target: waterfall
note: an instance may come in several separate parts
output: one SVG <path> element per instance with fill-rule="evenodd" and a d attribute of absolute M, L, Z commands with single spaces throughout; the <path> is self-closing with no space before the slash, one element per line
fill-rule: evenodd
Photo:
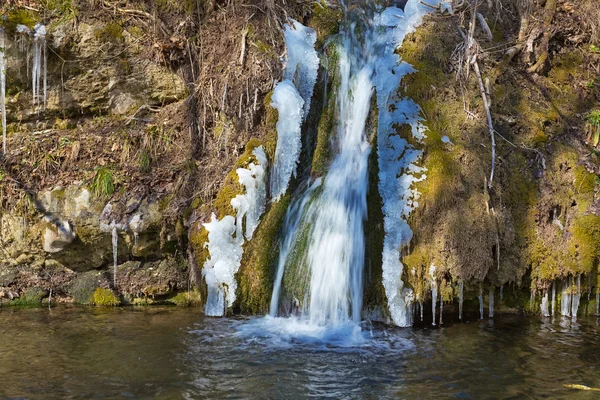
<path fill-rule="evenodd" d="M 6 154 L 6 87 L 6 58 L 5 35 L 3 30 L 0 26 L 0 112 L 2 116 L 2 126 L 3 148 L 3 153 Z"/>
<path fill-rule="evenodd" d="M 358 323 L 361 317 L 363 284 L 362 280 L 365 252 L 364 223 L 366 216 L 366 198 L 368 186 L 368 159 L 371 149 L 366 133 L 366 126 L 373 94 L 377 93 L 378 117 L 378 157 L 380 169 L 379 190 L 384 202 L 384 227 L 386 235 L 383 254 L 383 282 L 392 318 L 397 325 L 406 326 L 412 324 L 412 291 L 405 289 L 401 279 L 400 247 L 408 243 L 411 236 L 406 220 L 411 210 L 415 207 L 417 194 L 409 189 L 411 184 L 425 176 L 412 176 L 423 172 L 414 164 L 422 154 L 397 135 L 392 125 L 401 122 L 411 124 L 415 138 L 423 138 L 425 129 L 419 116 L 419 107 L 410 100 L 400 98 L 396 93 L 403 75 L 415 71 L 407 64 L 401 64 L 395 51 L 409 32 L 413 31 L 430 8 L 414 0 L 409 0 L 405 11 L 392 7 L 369 19 L 369 10 L 345 10 L 350 23 L 341 28 L 336 47 L 339 63 L 339 86 L 330 88 L 337 91 L 334 129 L 332 133 L 333 158 L 328 171 L 317 188 L 306 182 L 304 191 L 296 195 L 288 212 L 270 309 L 271 316 L 275 316 L 280 309 L 280 297 L 284 294 L 287 301 L 292 301 L 300 307 L 301 321 L 314 326 L 339 325 L 349 322 Z M 302 78 L 302 60 L 313 66 L 311 32 L 294 22 L 299 31 L 291 38 L 291 31 L 287 26 L 285 31 L 288 60 L 283 82 L 277 85 L 276 90 L 287 90 L 288 105 L 294 108 L 294 131 L 300 114 L 306 116 L 314 81 Z M 294 173 L 297 160 L 295 152 L 282 150 L 285 156 L 286 176 L 274 172 L 271 190 L 274 199 L 285 193 L 289 179 Z M 292 75 L 287 69 L 298 68 L 298 82 L 291 82 Z M 275 99 L 274 104 L 280 107 L 280 102 Z"/>
<path fill-rule="evenodd" d="M 491 287 L 489 293 L 489 318 L 493 318 L 494 316 L 494 289 L 495 288 Z"/>
<path fill-rule="evenodd" d="M 459 283 L 459 320 L 462 320 L 463 312 L 464 289 L 464 283 L 465 282 L 461 281 Z"/>
<path fill-rule="evenodd" d="M 46 105 L 47 95 L 47 66 L 46 33 L 46 27 L 39 23 L 35 25 L 33 32 L 33 49 L 32 72 L 32 85 L 33 105 L 39 108 L 40 104 L 40 97 L 42 97 L 42 103 L 45 110 Z M 40 95 L 40 87 L 42 91 Z"/>
<path fill-rule="evenodd" d="M 253 150 L 253 155 L 257 161 L 250 163 L 247 169 L 241 168 L 237 169 L 239 183 L 243 185 L 246 193 L 237 195 L 230 203 L 236 212 L 236 216 L 225 216 L 220 220 L 213 214 L 210 223 L 203 224 L 208 232 L 208 239 L 207 247 L 210 255 L 204 264 L 202 272 L 208 288 L 205 310 L 205 314 L 209 316 L 220 316 L 224 315 L 226 308 L 232 306 L 236 298 L 237 283 L 235 276 L 240 266 L 243 253 L 244 238 L 250 239 L 265 209 L 266 197 L 266 187 L 265 178 L 267 166 L 267 158 L 263 147 L 259 146 Z"/>
<path fill-rule="evenodd" d="M 500 302 L 504 301 L 503 300 L 503 289 L 504 285 L 503 283 L 500 287 Z"/>

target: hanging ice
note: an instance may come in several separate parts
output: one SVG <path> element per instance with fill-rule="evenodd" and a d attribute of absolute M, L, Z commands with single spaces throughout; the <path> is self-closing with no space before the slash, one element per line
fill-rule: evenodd
<path fill-rule="evenodd" d="M 298 162 L 301 150 L 301 125 L 303 113 L 303 107 L 304 101 L 290 80 L 286 80 L 276 85 L 273 95 L 271 106 L 277 109 L 279 114 L 277 125 L 277 129 L 278 137 L 270 184 L 271 194 L 274 200 L 278 200 L 286 191 L 291 177 L 295 176 Z"/>
<path fill-rule="evenodd" d="M 431 278 L 432 306 L 432 314 L 433 318 L 432 322 L 432 326 L 436 325 L 435 321 L 436 317 L 437 294 L 437 283 L 435 279 L 435 274 L 436 266 L 432 264 L 430 267 L 429 273 Z"/>
<path fill-rule="evenodd" d="M 483 294 L 483 290 L 481 287 L 480 290 L 478 298 L 479 303 L 480 319 L 484 319 L 484 313 Z"/>
<path fill-rule="evenodd" d="M 113 282 L 115 288 L 117 285 L 117 277 L 118 255 L 118 234 L 117 227 L 113 222 L 112 227 L 112 239 L 113 261 Z"/>
<path fill-rule="evenodd" d="M 439 320 L 439 324 L 442 325 L 443 323 L 442 319 L 443 315 L 443 296 L 441 292 L 440 294 L 440 305 Z"/>
<path fill-rule="evenodd" d="M 385 33 L 377 39 L 383 42 L 382 50 L 375 61 L 377 100 L 379 114 L 378 135 L 379 191 L 383 201 L 384 227 L 385 234 L 382 258 L 383 284 L 387 297 L 389 310 L 394 323 L 399 326 L 410 326 L 412 322 L 409 311 L 414 297 L 411 289 L 405 287 L 401 278 L 403 269 L 400 254 L 401 248 L 409 243 L 412 238 L 412 232 L 407 222 L 409 215 L 417 205 L 418 193 L 412 188 L 413 184 L 425 178 L 424 170 L 415 164 L 423 154 L 398 135 L 396 125 L 407 124 L 411 126 L 412 136 L 418 140 L 424 138 L 426 129 L 422 122 L 419 106 L 409 99 L 399 97 L 398 90 L 402 77 L 415 71 L 409 64 L 402 62 L 395 52 L 396 48 L 401 46 L 407 34 L 415 30 L 424 17 L 431 9 L 417 0 L 408 0 L 404 11 L 394 7 L 388 8 L 375 18 L 376 23 Z M 432 5 L 437 5 L 439 1 L 428 1 Z"/>
<path fill-rule="evenodd" d="M 551 309 L 551 315 L 554 316 L 555 314 L 556 293 L 556 283 L 554 280 L 552 283 L 552 290 Z"/>
<path fill-rule="evenodd" d="M 561 296 L 561 315 L 567 317 L 571 316 L 571 285 L 569 282 L 569 277 L 563 281 L 563 286 Z"/>
<path fill-rule="evenodd" d="M 572 294 L 571 307 L 571 315 L 573 320 L 576 320 L 579 306 L 581 297 L 581 275 L 577 275 L 577 287 L 576 292 Z"/>
<path fill-rule="evenodd" d="M 40 97 L 42 97 L 42 103 L 45 110 L 46 105 L 47 93 L 47 62 L 46 39 L 46 27 L 39 23 L 35 25 L 33 32 L 33 49 L 32 72 L 32 83 L 33 105 L 39 108 L 40 104 Z M 40 90 L 42 90 L 42 94 L 40 94 Z"/>
<path fill-rule="evenodd" d="M 266 201 L 266 192 L 265 173 L 267 166 L 267 159 L 262 146 L 254 149 L 253 153 L 258 163 L 251 163 L 247 169 L 240 168 L 236 171 L 240 182 L 245 188 L 245 193 L 238 195 L 230 202 L 236 213 L 236 217 L 226 215 L 220 222 L 213 213 L 211 222 L 204 225 L 208 232 L 208 241 L 206 245 L 210 255 L 203 267 L 203 273 L 208 289 L 205 312 L 209 316 L 220 316 L 224 315 L 226 308 L 232 306 L 236 298 L 237 283 L 235 276 L 241 264 L 243 249 L 244 237 L 250 239 L 264 210 Z"/>
<path fill-rule="evenodd" d="M 548 292 L 549 291 L 545 290 L 540 307 L 541 311 L 541 315 L 544 317 L 546 317 L 550 316 L 550 314 L 548 310 Z"/>
<path fill-rule="evenodd" d="M 3 153 L 6 154 L 6 103 L 5 105 L 6 97 L 6 60 L 5 35 L 3 30 L 0 26 L 0 111 L 2 119 L 2 126 L 3 148 Z"/>
<path fill-rule="evenodd" d="M 315 31 L 292 19 L 290 24 L 286 24 L 284 30 L 284 34 L 286 45 L 287 57 L 287 61 L 284 74 L 284 79 L 292 81 L 304 101 L 303 112 L 304 119 L 308 114 L 315 84 L 318 76 L 319 58 L 314 47 L 317 39 L 317 35 Z"/>
<path fill-rule="evenodd" d="M 236 196 L 231 202 L 232 207 L 237 211 L 237 218 L 236 225 L 238 230 L 237 234 L 241 236 L 241 231 L 245 221 L 245 228 L 244 235 L 247 240 L 251 239 L 254 231 L 258 225 L 260 217 L 265 212 L 266 198 L 266 185 L 265 178 L 267 163 L 267 158 L 262 146 L 261 146 L 252 151 L 257 160 L 258 164 L 251 163 L 247 169 L 240 168 L 236 171 L 239 178 L 239 182 L 245 187 L 245 194 Z"/>
<path fill-rule="evenodd" d="M 489 318 L 493 318 L 494 316 L 494 289 L 495 288 L 491 287 L 489 293 Z"/>
<path fill-rule="evenodd" d="M 464 291 L 464 285 L 463 281 L 460 281 L 459 284 L 459 320 L 462 320 L 463 309 Z"/>
<path fill-rule="evenodd" d="M 271 180 L 271 196 L 277 201 L 286 191 L 291 177 L 295 175 L 301 149 L 301 126 L 303 121 L 308 114 L 311 100 L 318 73 L 319 59 L 314 47 L 317 38 L 315 30 L 304 26 L 295 20 L 291 20 L 291 25 L 286 23 L 284 33 L 286 43 L 287 61 L 284 73 L 284 80 L 276 85 L 273 93 L 271 106 L 277 109 L 279 114 L 277 125 L 278 138 Z"/>

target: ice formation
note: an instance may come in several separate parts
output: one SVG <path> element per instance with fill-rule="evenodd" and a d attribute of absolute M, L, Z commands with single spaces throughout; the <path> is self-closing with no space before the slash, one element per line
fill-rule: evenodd
<path fill-rule="evenodd" d="M 287 55 L 287 61 L 284 73 L 284 79 L 292 81 L 304 101 L 303 110 L 304 117 L 308 114 L 315 84 L 318 76 L 319 58 L 315 49 L 315 44 L 317 39 L 317 35 L 315 31 L 292 19 L 291 24 L 285 24 L 284 33 Z"/>
<path fill-rule="evenodd" d="M 484 319 L 484 313 L 483 294 L 483 290 L 484 289 L 480 288 L 479 296 L 478 296 L 480 315 L 480 319 Z"/>
<path fill-rule="evenodd" d="M 287 55 L 287 61 L 284 73 L 284 80 L 276 85 L 273 93 L 271 106 L 279 111 L 277 126 L 278 138 L 271 180 L 271 196 L 277 201 L 286 191 L 291 177 L 295 175 L 301 149 L 301 126 L 303 121 L 308 114 L 311 100 L 318 73 L 319 59 L 314 47 L 317 38 L 315 30 L 304 26 L 295 20 L 291 20 L 291 25 L 286 24 L 284 32 Z"/>
<path fill-rule="evenodd" d="M 115 287 L 117 286 L 117 277 L 118 255 L 118 232 L 117 227 L 114 223 L 111 231 L 112 237 L 113 262 L 114 274 L 113 278 L 113 282 Z"/>
<path fill-rule="evenodd" d="M 563 286 L 561 296 L 561 316 L 571 317 L 571 289 L 572 283 L 568 282 L 572 278 L 568 278 L 563 281 Z"/>
<path fill-rule="evenodd" d="M 213 214 L 210 222 L 203 225 L 208 231 L 208 241 L 206 245 L 210 255 L 203 267 L 203 273 L 208 289 L 205 312 L 209 316 L 220 316 L 224 315 L 226 308 L 232 306 L 236 298 L 237 283 L 235 276 L 240 266 L 243 252 L 244 237 L 250 239 L 265 208 L 266 200 L 266 191 L 265 174 L 267 166 L 267 160 L 263 146 L 254 149 L 253 154 L 258 163 L 251 163 L 247 169 L 240 168 L 236 171 L 240 182 L 245 188 L 245 193 L 238 195 L 230 202 L 236 213 L 236 217 L 226 216 L 220 220 Z"/>
<path fill-rule="evenodd" d="M 546 289 L 542 298 L 542 303 L 541 301 L 540 307 L 541 315 L 544 317 L 549 317 L 550 315 L 548 305 L 548 300 L 549 294 L 548 296 L 548 292 Z"/>
<path fill-rule="evenodd" d="M 290 80 L 285 80 L 276 85 L 273 93 L 271 106 L 278 110 L 279 115 L 276 128 L 277 128 L 278 137 L 270 184 L 271 194 L 274 200 L 278 200 L 286 191 L 291 177 L 295 175 L 298 162 L 301 150 L 301 127 L 304 101 Z"/>
<path fill-rule="evenodd" d="M 35 25 L 33 32 L 33 49 L 32 72 L 32 85 L 33 105 L 39 108 L 40 104 L 40 99 L 45 110 L 47 95 L 47 62 L 46 37 L 46 27 L 39 23 Z"/>
<path fill-rule="evenodd" d="M 5 103 L 6 99 L 6 69 L 5 40 L 5 36 L 4 32 L 2 28 L 0 28 L 0 111 L 2 119 L 2 126 L 3 148 L 3 153 L 7 154 L 6 153 L 6 107 Z"/>
<path fill-rule="evenodd" d="M 577 287 L 576 292 L 572 294 L 571 301 L 571 315 L 573 320 L 576 320 L 579 306 L 581 297 L 581 275 L 577 275 Z"/>
<path fill-rule="evenodd" d="M 494 288 L 492 287 L 489 292 L 489 318 L 493 318 L 494 316 Z"/>
<path fill-rule="evenodd" d="M 460 281 L 459 284 L 459 320 L 462 320 L 463 309 L 464 293 L 464 285 L 463 281 Z"/>
<path fill-rule="evenodd" d="M 437 294 L 437 283 L 435 279 L 435 274 L 436 266 L 432 264 L 430 267 L 429 273 L 431 278 L 431 282 L 432 310 L 432 315 L 433 317 L 432 326 L 436 325 L 435 321 L 436 317 Z"/>
<path fill-rule="evenodd" d="M 403 269 L 400 254 L 401 248 L 408 245 L 413 235 L 407 221 L 410 214 L 417 205 L 418 193 L 411 185 L 425 178 L 424 170 L 415 164 L 422 155 L 421 151 L 414 148 L 403 138 L 399 136 L 394 126 L 398 124 L 410 124 L 413 136 L 418 140 L 424 138 L 426 129 L 420 116 L 420 107 L 411 100 L 397 94 L 402 77 L 415 71 L 409 64 L 402 62 L 395 52 L 396 48 L 402 45 L 404 38 L 420 24 L 424 15 L 432 9 L 417 0 L 408 0 L 404 11 L 394 7 L 388 8 L 376 17 L 376 22 L 383 31 L 380 38 L 384 49 L 374 62 L 377 103 L 379 112 L 378 135 L 379 189 L 383 202 L 384 226 L 385 234 L 382 258 L 383 284 L 387 297 L 389 310 L 394 323 L 399 326 L 408 326 L 412 325 L 410 309 L 414 296 L 411 289 L 405 287 L 401 277 Z M 440 1 L 427 1 L 435 7 Z"/>
<path fill-rule="evenodd" d="M 555 314 L 556 295 L 556 283 L 557 282 L 553 281 L 552 285 L 552 289 L 551 308 L 551 315 L 554 316 Z"/>

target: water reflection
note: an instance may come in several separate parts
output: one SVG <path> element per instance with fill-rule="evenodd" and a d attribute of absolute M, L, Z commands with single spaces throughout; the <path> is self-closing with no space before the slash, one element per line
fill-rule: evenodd
<path fill-rule="evenodd" d="M 0 310 L 0 398 L 61 399 L 99 398 L 137 398 L 182 399 L 234 397 L 284 398 L 313 396 L 362 398 L 367 397 L 428 398 L 432 397 L 485 398 L 597 398 L 598 392 L 576 390 L 563 386 L 570 383 L 600 388 L 600 331 L 598 318 L 572 320 L 558 318 L 528 319 L 495 315 L 494 321 L 476 321 L 460 324 L 446 322 L 441 329 L 422 328 L 404 329 L 376 326 L 360 331 L 348 330 L 317 337 L 305 334 L 295 334 L 292 327 L 280 326 L 280 322 L 261 319 L 204 319 L 193 309 L 157 308 L 106 310 L 73 308 L 73 309 Z M 348 346 L 348 338 L 359 341 Z"/>

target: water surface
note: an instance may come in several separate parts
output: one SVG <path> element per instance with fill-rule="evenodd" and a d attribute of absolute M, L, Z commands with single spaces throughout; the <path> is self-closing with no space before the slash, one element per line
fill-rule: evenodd
<path fill-rule="evenodd" d="M 296 333 L 300 328 L 273 320 L 206 318 L 196 309 L 152 308 L 96 309 L 71 308 L 45 309 L 0 309 L 0 398 L 51 399 L 97 399 L 132 398 L 144 399 L 247 398 L 334 397 L 357 398 L 507 398 L 560 398 L 589 399 L 600 398 L 600 392 L 569 389 L 564 384 L 577 384 L 600 388 L 600 328 L 595 317 L 576 322 L 507 316 L 461 324 L 447 324 L 437 329 L 376 327 L 325 333 L 315 338 L 315 332 Z"/>

